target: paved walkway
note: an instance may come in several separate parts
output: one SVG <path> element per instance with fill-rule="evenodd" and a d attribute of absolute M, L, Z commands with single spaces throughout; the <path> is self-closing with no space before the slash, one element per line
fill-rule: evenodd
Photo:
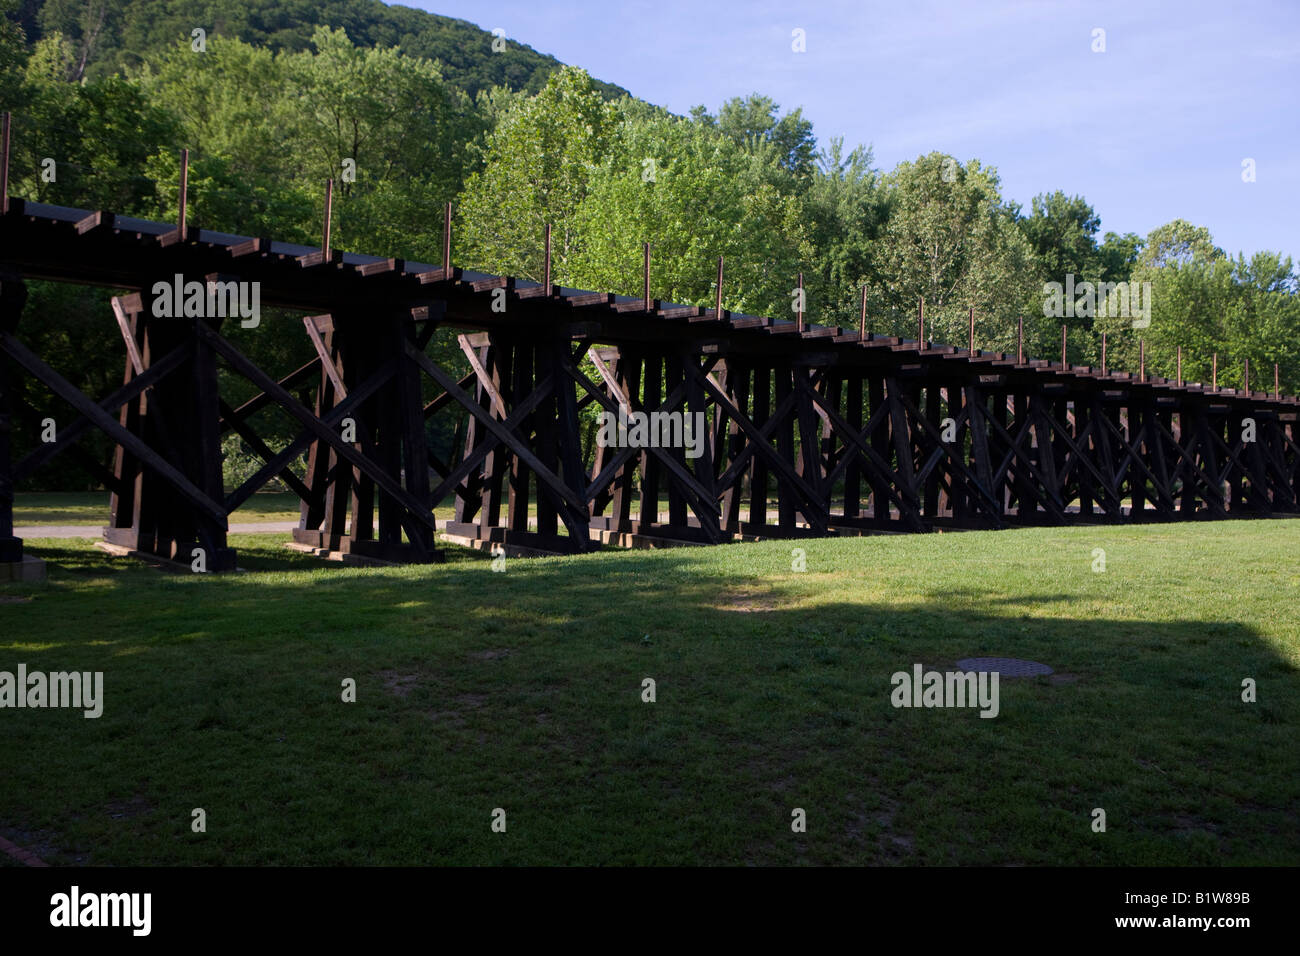
<path fill-rule="evenodd" d="M 79 526 L 64 525 L 22 526 L 14 528 L 14 534 L 18 537 L 26 539 L 49 538 L 87 538 L 98 539 L 102 537 L 104 525 L 100 524 Z M 297 522 L 279 522 L 263 523 L 231 523 L 228 532 L 234 534 L 251 533 L 288 533 L 297 527 Z"/>

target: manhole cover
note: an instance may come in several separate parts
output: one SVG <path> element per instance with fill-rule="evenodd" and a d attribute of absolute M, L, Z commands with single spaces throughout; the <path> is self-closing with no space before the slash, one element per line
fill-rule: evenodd
<path fill-rule="evenodd" d="M 970 658 L 957 661 L 957 666 L 965 671 L 988 672 L 997 672 L 1003 677 L 1027 677 L 1053 674 L 1053 669 L 1044 664 L 1028 660 L 994 657 L 982 657 L 978 658 Z"/>

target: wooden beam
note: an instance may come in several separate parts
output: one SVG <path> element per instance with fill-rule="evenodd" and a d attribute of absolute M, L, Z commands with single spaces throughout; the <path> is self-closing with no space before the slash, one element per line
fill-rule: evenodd
<path fill-rule="evenodd" d="M 227 527 L 226 512 L 221 505 L 210 498 L 143 441 L 122 426 L 97 405 L 25 347 L 10 333 L 0 331 L 0 345 L 10 356 L 107 435 L 134 455 L 145 465 L 169 482 L 202 513 L 223 528 Z"/>
<path fill-rule="evenodd" d="M 318 418 L 222 337 L 200 323 L 198 332 L 236 371 L 268 394 L 284 409 L 317 437 L 333 448 L 337 454 L 368 476 L 384 491 L 403 505 L 414 519 L 436 530 L 436 524 L 428 502 L 421 502 L 405 490 L 396 479 L 370 461 L 349 443 L 343 441 L 340 435 L 322 419 Z M 333 419 L 341 406 L 337 406 L 329 418 Z M 387 364 L 389 378 L 393 371 Z M 390 365 L 395 368 L 395 358 Z"/>
<path fill-rule="evenodd" d="M 461 350 L 466 356 L 481 386 L 490 398 L 492 406 L 498 417 L 503 421 L 508 417 L 505 403 L 491 376 L 481 362 L 474 347 L 470 343 L 467 336 L 462 334 L 457 337 Z"/>
<path fill-rule="evenodd" d="M 405 346 L 407 354 L 417 365 L 475 417 L 493 434 L 504 443 L 536 473 L 551 484 L 561 495 L 566 504 L 577 509 L 585 509 L 585 499 L 572 489 L 566 486 L 558 476 L 544 465 L 531 450 L 518 444 L 514 435 L 504 428 L 504 424 L 491 416 L 483 407 L 466 395 L 458 388 L 455 380 L 431 361 L 422 353 L 417 353 L 409 343 Z"/>
<path fill-rule="evenodd" d="M 9 208 L 9 199 L 8 195 L 10 154 L 11 122 L 11 115 L 9 111 L 5 111 L 0 119 L 0 215 L 8 214 Z"/>

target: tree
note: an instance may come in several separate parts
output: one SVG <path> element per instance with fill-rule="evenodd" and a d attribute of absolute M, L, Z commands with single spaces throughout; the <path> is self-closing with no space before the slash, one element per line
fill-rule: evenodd
<path fill-rule="evenodd" d="M 574 224 L 594 171 L 606 160 L 615 126 L 616 108 L 604 102 L 586 72 L 567 67 L 553 74 L 540 92 L 511 106 L 488 136 L 483 168 L 469 177 L 457 205 L 456 227 L 453 232 L 457 262 L 496 272 L 540 280 L 543 272 L 543 234 L 548 222 L 552 228 L 555 279 L 569 276 L 570 258 L 576 253 L 579 236 Z"/>
<path fill-rule="evenodd" d="M 121 213 L 147 214 L 153 210 L 156 189 L 143 173 L 146 159 L 173 136 L 174 126 L 168 113 L 151 105 L 138 86 L 118 76 L 79 84 L 66 81 L 66 68 L 75 55 L 73 48 L 59 33 L 42 38 L 27 61 L 17 97 L 21 107 L 13 118 L 10 178 L 10 193 L 38 201 L 79 208 L 106 209 Z"/>
<path fill-rule="evenodd" d="M 1107 232 L 1098 248 L 1098 256 L 1102 281 L 1113 282 L 1125 281 L 1129 278 L 1144 244 L 1144 240 L 1135 233 L 1126 233 L 1122 235 L 1112 232 Z"/>
<path fill-rule="evenodd" d="M 796 196 L 782 193 L 768 181 L 781 156 L 772 148 L 745 149 L 708 124 L 661 115 L 633 115 L 623 123 L 607 160 L 593 175 L 576 223 L 583 242 L 573 264 L 575 281 L 588 287 L 640 294 L 643 241 L 652 246 L 652 295 L 670 302 L 712 304 L 716 295 L 716 259 L 725 257 L 724 308 L 787 317 L 798 271 L 811 257 L 801 204 Z"/>
<path fill-rule="evenodd" d="M 801 108 L 778 117 L 779 105 L 769 97 L 754 93 L 745 98 L 736 97 L 724 103 L 716 117 L 711 115 L 701 106 L 692 109 L 692 118 L 705 125 L 713 126 L 740 146 L 751 146 L 759 142 L 771 144 L 776 150 L 780 167 L 794 176 L 805 178 L 814 172 L 817 149 L 812 124 L 803 118 Z"/>
<path fill-rule="evenodd" d="M 1096 278 L 1101 270 L 1095 236 L 1100 226 L 1100 219 L 1090 205 L 1080 196 L 1068 197 L 1059 190 L 1050 194 L 1036 195 L 1031 202 L 1032 214 L 1019 220 L 1019 225 L 1028 242 L 1041 278 L 1045 281 L 1065 282 L 1066 275 L 1072 272 L 1079 280 Z"/>
<path fill-rule="evenodd" d="M 1132 266 L 1128 281 L 1130 300 L 1135 293 L 1144 296 L 1143 315 L 1121 314 L 1114 308 L 1094 319 L 1094 339 L 1099 343 L 1101 332 L 1107 335 L 1108 367 L 1135 371 L 1140 367 L 1142 343 L 1147 342 L 1150 368 L 1171 369 L 1176 362 L 1176 346 L 1182 344 L 1186 353 L 1185 362 L 1203 362 L 1207 375 L 1213 351 L 1228 352 L 1229 345 L 1217 315 L 1222 315 L 1235 295 L 1232 265 L 1218 269 L 1214 264 L 1225 259 L 1224 252 L 1216 247 L 1208 230 L 1180 219 L 1155 228 L 1144 240 Z"/>
<path fill-rule="evenodd" d="M 23 30 L 17 21 L 18 0 L 0 0 L 0 109 L 14 111 L 21 109 L 22 79 L 28 54 Z"/>
<path fill-rule="evenodd" d="M 320 30 L 315 34 L 316 50 L 277 55 L 234 39 L 214 37 L 201 55 L 182 42 L 142 74 L 141 82 L 155 101 L 169 103 L 181 123 L 183 140 L 191 150 L 191 187 L 196 217 L 210 227 L 309 242 L 319 241 L 324 180 L 335 179 L 335 245 L 360 251 L 376 249 L 414 259 L 435 257 L 441 245 L 441 206 L 455 196 L 474 157 L 471 148 L 483 125 L 465 97 L 445 88 L 433 63 L 403 56 L 390 48 L 360 49 L 341 31 Z M 152 167 L 170 203 L 177 188 L 174 156 L 160 155 Z"/>
<path fill-rule="evenodd" d="M 1148 236 L 1137 258 L 1135 265 L 1138 270 L 1157 269 L 1174 264 L 1203 263 L 1224 257 L 1224 252 L 1214 245 L 1209 231 L 1204 227 L 1196 227 L 1184 220 L 1178 219 L 1156 228 Z"/>
<path fill-rule="evenodd" d="M 802 197 L 809 226 L 809 236 L 815 250 L 807 279 L 810 301 L 815 307 L 817 321 L 856 329 L 860 314 L 860 290 L 863 285 L 878 286 L 882 279 L 873 256 L 887 213 L 877 171 L 872 168 L 872 150 L 861 145 L 844 156 L 842 139 L 836 138 L 818 157 L 818 167 Z"/>
<path fill-rule="evenodd" d="M 1218 382 L 1223 387 L 1243 387 L 1245 362 L 1251 362 L 1252 390 L 1272 389 L 1272 365 L 1277 362 L 1282 391 L 1294 393 L 1300 384 L 1300 296 L 1291 259 L 1269 251 L 1251 256 L 1176 259 L 1148 274 L 1153 285 L 1151 324 L 1143 331 L 1149 372 L 1174 377 L 1179 346 L 1182 350 L 1184 379 L 1209 383 L 1214 354 L 1218 355 Z M 1135 333 L 1117 335 L 1129 349 Z"/>
<path fill-rule="evenodd" d="M 871 286 L 868 329 L 916 337 L 915 315 L 920 297 L 925 299 L 928 339 L 959 344 L 966 339 L 968 307 L 974 307 L 979 322 L 976 347 L 1014 349 L 1017 317 L 1034 318 L 1028 309 L 1037 292 L 1030 247 L 1014 222 L 1015 209 L 1001 201 L 996 171 L 973 160 L 963 166 L 944 154 L 931 153 L 913 162 L 903 162 L 884 178 L 883 189 L 889 212 L 887 222 L 872 248 L 879 278 Z M 1035 323 L 1027 320 L 1028 347 L 1044 344 L 1034 341 Z"/>
<path fill-rule="evenodd" d="M 435 257 L 441 247 L 441 214 L 444 203 L 455 198 L 474 159 L 469 146 L 482 130 L 467 96 L 447 89 L 435 63 L 403 55 L 392 47 L 359 48 L 340 30 L 318 28 L 312 38 L 317 51 L 286 55 L 285 66 L 289 96 L 296 105 L 292 147 L 302 163 L 298 174 L 318 184 L 329 178 L 335 179 L 340 243 L 350 242 L 414 259 Z"/>

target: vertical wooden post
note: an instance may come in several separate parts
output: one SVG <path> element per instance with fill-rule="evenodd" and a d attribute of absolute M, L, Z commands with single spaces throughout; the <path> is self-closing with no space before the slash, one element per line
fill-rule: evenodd
<path fill-rule="evenodd" d="M 11 129 L 11 115 L 9 111 L 5 111 L 0 119 L 0 215 L 7 214 L 9 207 L 8 191 Z"/>
<path fill-rule="evenodd" d="M 973 354 L 975 350 L 975 319 L 973 306 L 970 306 L 968 310 L 969 334 L 969 351 Z"/>
<path fill-rule="evenodd" d="M 925 317 L 924 310 L 925 300 L 921 296 L 918 311 L 918 343 L 924 349 L 925 337 Z"/>
<path fill-rule="evenodd" d="M 723 318 L 722 299 L 722 291 L 724 268 L 724 258 L 720 255 L 718 262 L 716 293 L 715 317 L 719 320 Z"/>
<path fill-rule="evenodd" d="M 1145 347 L 1144 338 L 1140 336 L 1139 343 L 1139 378 L 1140 382 L 1145 382 Z"/>
<path fill-rule="evenodd" d="M 452 204 L 448 201 L 445 205 L 444 220 L 443 249 L 443 278 L 446 279 L 450 278 L 451 265 L 451 222 Z"/>
<path fill-rule="evenodd" d="M 1249 360 L 1244 358 L 1244 391 L 1248 397 L 1250 393 L 1249 374 Z"/>
<path fill-rule="evenodd" d="M 1183 384 L 1182 371 L 1182 353 L 1181 346 L 1177 346 L 1177 384 L 1180 388 Z"/>
<path fill-rule="evenodd" d="M 0 355 L 0 563 L 9 564 L 23 562 L 23 542 L 13 532 L 13 505 L 14 489 L 11 442 L 12 426 L 19 383 L 16 363 Z M 26 285 L 17 275 L 0 274 L 0 331 L 11 334 L 15 332 L 28 296 Z"/>
<path fill-rule="evenodd" d="M 1023 317 L 1018 319 L 1017 346 L 1017 363 L 1021 365 L 1024 361 L 1023 340 Z"/>
<path fill-rule="evenodd" d="M 329 263 L 331 256 L 332 203 L 333 181 L 331 177 L 325 181 L 325 198 L 323 228 L 322 250 L 324 263 Z"/>
<path fill-rule="evenodd" d="M 1280 399 L 1279 365 L 1278 363 L 1274 363 L 1274 399 L 1276 400 Z"/>
<path fill-rule="evenodd" d="M 1067 357 L 1067 326 L 1062 324 L 1061 337 L 1061 364 L 1063 368 L 1068 368 Z"/>
<path fill-rule="evenodd" d="M 1101 370 L 1103 375 L 1107 375 L 1107 337 L 1105 332 L 1102 333 L 1101 354 Z"/>
<path fill-rule="evenodd" d="M 1218 390 L 1217 381 L 1217 353 L 1214 353 L 1212 360 L 1212 388 L 1216 391 Z"/>
<path fill-rule="evenodd" d="M 643 289 L 643 310 L 647 312 L 651 311 L 650 282 L 650 244 L 646 241 L 643 245 L 644 282 Z"/>
<path fill-rule="evenodd" d="M 552 245 L 551 224 L 547 223 L 545 226 L 545 233 L 544 240 L 545 248 L 544 255 L 545 259 L 544 264 L 544 287 L 546 296 L 549 297 L 552 291 Z"/>
<path fill-rule="evenodd" d="M 189 150 L 186 148 L 181 150 L 179 179 L 178 222 L 178 230 L 183 240 L 185 236 L 187 216 L 187 193 Z"/>
<path fill-rule="evenodd" d="M 859 333 L 860 341 L 865 340 L 866 334 L 866 330 L 867 290 L 867 286 L 863 285 L 861 291 L 860 322 Z"/>

